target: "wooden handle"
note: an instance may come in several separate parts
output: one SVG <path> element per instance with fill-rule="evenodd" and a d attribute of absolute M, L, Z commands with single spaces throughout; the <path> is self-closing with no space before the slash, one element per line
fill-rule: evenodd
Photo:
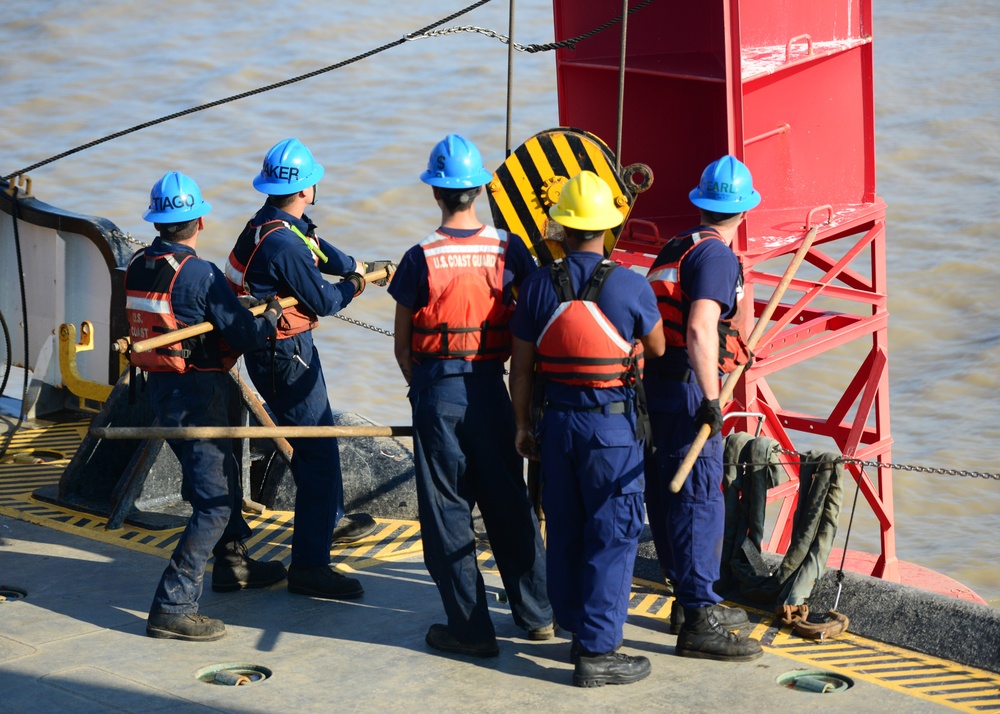
<path fill-rule="evenodd" d="M 203 322 L 196 325 L 183 328 L 132 344 L 132 352 L 141 353 L 179 342 L 186 339 L 210 332 L 215 329 L 211 322 Z M 388 270 L 382 269 L 364 275 L 366 283 L 372 281 L 383 279 L 388 276 Z M 280 305 L 285 309 L 297 305 L 299 301 L 293 297 L 287 297 L 279 300 Z M 254 316 L 260 316 L 266 309 L 266 305 L 262 304 L 249 309 Z"/>
<path fill-rule="evenodd" d="M 378 437 L 399 437 L 412 436 L 412 426 L 275 426 L 202 426 L 198 427 L 92 427 L 88 433 L 96 438 L 113 440 L 118 439 L 212 439 L 235 438 L 325 438 Z"/>
<path fill-rule="evenodd" d="M 815 225 L 807 233 L 802 244 L 793 257 L 757 322 L 747 341 L 747 348 L 752 351 L 756 346 L 767 327 L 771 317 L 816 236 L 819 226 Z M 682 462 L 669 485 L 671 492 L 679 493 L 683 486 L 689 473 L 710 435 L 711 427 L 706 424 L 702 424 Z M 739 365 L 727 378 L 720 392 L 719 405 L 724 408 L 731 396 L 739 379 L 745 370 L 745 365 Z"/>

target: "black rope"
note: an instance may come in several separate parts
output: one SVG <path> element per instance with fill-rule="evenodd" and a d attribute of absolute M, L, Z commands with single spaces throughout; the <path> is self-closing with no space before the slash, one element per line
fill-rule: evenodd
<path fill-rule="evenodd" d="M 844 570 L 848 548 L 849 539 L 851 532 L 859 494 L 861 489 L 861 480 L 857 479 L 857 486 L 847 529 L 843 548 L 841 565 L 837 573 L 836 580 L 838 585 L 838 589 L 833 608 L 835 610 L 839 603 L 840 591 L 844 578 Z"/>
<path fill-rule="evenodd" d="M 508 44 L 508 55 L 507 78 L 505 149 L 505 158 L 509 157 L 511 153 L 512 133 L 512 114 L 513 70 L 514 46 L 515 0 L 509 0 L 509 14 L 508 33 L 511 40 Z"/>
<path fill-rule="evenodd" d="M 3 444 L 0 448 L 0 459 L 6 454 L 14 435 L 20 428 L 24 420 L 26 407 L 29 382 L 29 336 L 28 317 L 22 255 L 18 226 L 18 186 L 11 185 L 11 212 L 18 271 L 22 311 L 24 350 L 24 376 L 22 388 L 22 398 L 17 423 L 5 436 Z M 9 354 L 9 359 L 13 362 L 13 356 Z M 4 381 L 6 385 L 6 374 Z"/>
<path fill-rule="evenodd" d="M 3 180 L 9 181 L 13 178 L 98 145 L 174 119 L 286 86 L 347 66 L 410 41 L 432 36 L 431 31 L 435 28 L 467 13 L 492 0 L 479 0 L 469 6 L 403 37 L 338 63 L 269 85 L 181 111 L 125 129 L 76 147 L 6 175 Z M 522 45 L 512 45 L 516 49 L 529 53 L 536 53 L 566 48 L 575 49 L 576 45 L 608 29 L 635 12 L 651 4 L 654 0 L 643 0 L 623 15 L 616 17 L 586 33 L 562 41 L 542 44 Z M 456 28 L 450 32 L 469 30 L 478 32 L 480 28 Z M 505 42 L 510 42 L 510 38 L 504 38 L 492 32 L 487 33 Z"/>
<path fill-rule="evenodd" d="M 618 95 L 616 141 L 615 168 L 616 175 L 621 173 L 621 158 L 624 112 L 624 97 L 627 27 L 627 18 L 628 0 L 622 0 L 623 4 L 622 26 L 620 36 L 620 49 L 618 73 Z"/>
<path fill-rule="evenodd" d="M 2 379 L 0 379 L 0 395 L 1 397 L 6 387 L 13 363 L 11 352 L 11 342 L 9 329 L 2 311 L 0 309 L 0 329 L 2 329 L 5 349 L 5 362 Z"/>
<path fill-rule="evenodd" d="M 352 64 L 402 44 L 491 1 L 492 0 L 479 0 L 468 7 L 401 38 L 364 53 L 330 66 L 260 88 L 191 108 L 140 124 L 79 146 L 9 174 L 3 178 L 8 181 L 15 177 L 106 142 L 177 118 L 293 84 Z"/>

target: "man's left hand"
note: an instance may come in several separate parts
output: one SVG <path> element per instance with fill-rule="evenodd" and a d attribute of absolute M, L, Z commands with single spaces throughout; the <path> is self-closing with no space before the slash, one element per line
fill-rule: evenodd
<path fill-rule="evenodd" d="M 370 281 L 376 286 L 385 287 L 390 281 L 397 267 L 395 263 L 389 260 L 378 260 L 371 263 L 365 263 L 365 273 L 377 272 L 382 270 L 386 270 L 386 277 L 381 279 Z"/>
<path fill-rule="evenodd" d="M 243 295 L 238 297 L 240 304 L 245 308 L 249 309 L 266 303 L 266 300 L 259 299 L 251 295 Z"/>

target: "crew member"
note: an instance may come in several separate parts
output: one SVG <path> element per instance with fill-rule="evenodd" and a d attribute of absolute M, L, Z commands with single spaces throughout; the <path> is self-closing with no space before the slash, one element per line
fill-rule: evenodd
<path fill-rule="evenodd" d="M 689 198 L 700 211 L 702 224 L 667 241 L 647 275 L 656 295 L 668 343 L 664 356 L 647 362 L 644 381 L 653 432 L 654 457 L 647 465 L 646 506 L 661 569 L 673 584 L 675 600 L 671 616 L 671 631 L 677 634 L 676 655 L 730 661 L 749 661 L 763 654 L 759 642 L 733 633 L 749 623 L 744 610 L 722 606 L 713 585 L 719 578 L 725 511 L 721 482 L 723 473 L 722 415 L 719 402 L 720 372 L 730 372 L 750 358 L 738 330 L 742 320 L 743 277 L 741 263 L 730 247 L 747 212 L 759 204 L 761 196 L 753 187 L 749 169 L 737 159 L 727 155 L 709 164 Z M 710 425 L 712 434 L 698 457 L 680 493 L 673 494 L 668 486 L 702 424 Z"/>
<path fill-rule="evenodd" d="M 585 170 L 568 181 L 548 215 L 564 228 L 567 256 L 530 276 L 522 285 L 512 324 L 514 338 L 510 382 L 516 420 L 516 447 L 523 456 L 541 459 L 542 500 L 547 522 L 547 573 L 550 599 L 559 625 L 573 634 L 574 685 L 585 687 L 636 682 L 651 673 L 648 658 L 618 653 L 627 614 L 633 567 L 643 523 L 643 453 L 637 422 L 636 392 L 643 355 L 660 356 L 665 344 L 654 295 L 643 277 L 603 257 L 604 232 L 621 224 L 624 216 L 615 206 L 610 186 L 594 173 Z M 539 390 L 543 413 L 535 435 L 532 426 L 532 389 Z"/>
<path fill-rule="evenodd" d="M 214 331 L 148 352 L 130 353 L 131 364 L 147 372 L 147 389 L 160 427 L 228 426 L 229 397 L 235 385 L 229 371 L 242 351 L 257 348 L 275 334 L 275 325 L 283 310 L 276 300 L 269 300 L 261 318 L 255 318 L 228 289 L 222 271 L 196 255 L 195 245 L 210 207 L 194 180 L 178 172 L 167 173 L 151 189 L 149 207 L 142 216 L 160 232 L 150 247 L 141 249 L 131 258 L 125 275 L 126 307 L 132 343 L 187 326 L 210 321 Z M 238 468 L 229 439 L 168 440 L 182 467 L 182 493 L 193 511 L 157 587 L 145 630 L 150 637 L 203 641 L 217 640 L 225 635 L 224 622 L 197 613 L 208 556 L 214 552 L 213 590 L 267 587 L 283 580 L 287 573 L 281 561 L 259 562 L 249 558 L 243 541 L 252 534 L 241 513 L 242 494 Z"/>
<path fill-rule="evenodd" d="M 364 290 L 366 266 L 317 236 L 315 224 L 304 214 L 307 207 L 316 203 L 317 185 L 325 170 L 297 138 L 280 141 L 268 151 L 253 186 L 268 197 L 263 206 L 248 223 L 237 240 L 226 266 L 226 276 L 235 292 L 260 298 L 270 295 L 297 298 L 298 304 L 285 310 L 279 322 L 275 347 L 246 352 L 246 371 L 280 426 L 332 426 L 334 421 L 319 356 L 310 331 L 318 325 L 318 317 L 336 314 Z M 289 592 L 329 599 L 358 598 L 364 593 L 360 581 L 337 572 L 330 564 L 330 542 L 355 540 L 373 531 L 377 525 L 368 514 L 354 514 L 344 519 L 343 488 L 338 442 L 333 438 L 292 438 L 293 453 L 291 470 L 296 487 L 291 562 L 288 573 Z M 374 262 L 372 271 L 395 267 L 388 261 Z M 342 276 L 340 283 L 327 282 L 323 275 Z M 377 281 L 378 286 L 387 284 L 388 278 Z"/>
<path fill-rule="evenodd" d="M 429 646 L 443 651 L 483 657 L 496 656 L 499 651 L 476 554 L 476 537 L 472 525 L 472 508 L 478 505 L 516 624 L 525 629 L 530 640 L 553 638 L 552 611 L 546 595 L 544 549 L 536 518 L 527 495 L 522 460 L 514 448 L 514 420 L 504 380 L 504 365 L 510 354 L 511 338 L 508 324 L 512 308 L 511 289 L 537 268 L 522 239 L 480 223 L 473 202 L 491 178 L 474 143 L 452 133 L 434 147 L 421 180 L 432 187 L 432 194 L 441 211 L 441 226 L 405 253 L 388 291 L 397 302 L 395 321 L 395 356 L 408 386 L 413 415 L 415 468 L 424 561 L 439 590 L 447 617 L 447 624 L 432 624 L 425 637 Z"/>

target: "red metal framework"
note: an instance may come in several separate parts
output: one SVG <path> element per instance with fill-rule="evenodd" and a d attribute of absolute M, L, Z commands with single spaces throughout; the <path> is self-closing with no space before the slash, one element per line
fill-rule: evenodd
<path fill-rule="evenodd" d="M 820 224 L 818 235 L 757 348 L 757 360 L 736 389 L 730 410 L 764 413 L 763 432 L 791 450 L 798 441 L 830 440 L 843 455 L 881 464 L 891 463 L 886 290 L 885 206 L 875 191 L 875 172 L 871 0 L 704 0 L 695 3 L 655 0 L 628 17 L 620 162 L 649 164 L 655 177 L 652 188 L 638 199 L 616 247 L 615 258 L 632 266 L 648 267 L 665 240 L 699 220 L 687 197 L 707 163 L 729 152 L 748 164 L 764 201 L 749 215 L 733 248 L 744 262 L 748 293 L 759 315 L 810 225 Z M 620 32 L 611 29 L 556 54 L 561 124 L 593 132 L 613 146 L 618 126 Z M 874 479 L 860 466 L 848 465 L 880 526 L 881 554 L 871 574 L 899 581 L 895 550 L 891 469 L 876 467 Z M 578 36 L 622 12 L 621 0 L 553 0 L 556 40 Z M 857 369 L 846 385 L 823 387 L 833 402 L 822 416 L 815 400 L 803 399 L 816 385 L 789 386 L 777 373 L 834 358 L 842 375 L 845 350 Z M 779 553 L 787 549 L 798 492 L 797 466 L 788 465 L 790 481 L 768 493 L 779 513 L 767 547 Z M 789 392 L 786 402 L 805 401 L 797 411 L 782 405 L 769 384 Z M 749 418 L 741 417 L 730 428 L 753 431 Z M 833 381 L 834 374 L 821 373 L 820 382 Z"/>

